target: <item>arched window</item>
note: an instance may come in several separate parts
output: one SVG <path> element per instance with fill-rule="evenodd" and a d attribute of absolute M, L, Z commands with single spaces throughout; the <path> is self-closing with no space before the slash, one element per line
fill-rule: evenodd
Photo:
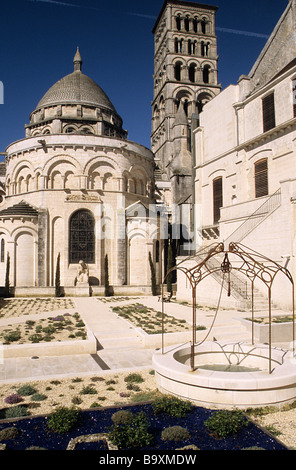
<path fill-rule="evenodd" d="M 183 39 L 175 38 L 175 53 L 182 53 L 183 49 Z"/>
<path fill-rule="evenodd" d="M 65 132 L 67 133 L 71 133 L 69 134 L 74 133 L 76 132 L 76 129 L 73 127 L 67 127 Z"/>
<path fill-rule="evenodd" d="M 196 64 L 192 63 L 194 64 L 190 64 L 189 69 L 189 80 L 193 83 L 195 83 L 196 68 Z"/>
<path fill-rule="evenodd" d="M 179 42 L 178 38 L 175 38 L 175 53 L 178 53 L 179 51 Z"/>
<path fill-rule="evenodd" d="M 267 159 L 263 159 L 255 163 L 255 196 L 256 198 L 268 195 L 268 161 Z"/>
<path fill-rule="evenodd" d="M 205 43 L 203 40 L 201 43 L 201 54 L 203 57 L 207 57 L 209 54 L 209 50 L 210 44 L 209 42 Z"/>
<path fill-rule="evenodd" d="M 178 31 L 182 30 L 181 29 L 181 18 L 180 13 L 176 18 L 176 26 Z"/>
<path fill-rule="evenodd" d="M 74 213 L 70 219 L 69 230 L 69 262 L 76 265 L 81 260 L 87 263 L 95 263 L 95 223 L 94 218 L 90 211 L 83 209 Z"/>
<path fill-rule="evenodd" d="M 198 19 L 195 17 L 193 20 L 193 29 L 196 34 L 198 31 Z"/>
<path fill-rule="evenodd" d="M 207 26 L 206 27 L 207 23 L 206 18 L 203 18 L 201 22 L 201 32 L 204 34 L 206 34 L 206 30 Z"/>
<path fill-rule="evenodd" d="M 91 135 L 93 134 L 93 130 L 91 128 L 85 127 L 81 129 L 80 133 L 84 135 Z"/>
<path fill-rule="evenodd" d="M 192 42 L 189 38 L 188 43 L 188 54 L 191 55 L 192 53 Z"/>
<path fill-rule="evenodd" d="M 205 65 L 203 71 L 203 82 L 207 84 L 209 83 L 210 71 L 210 65 Z"/>
<path fill-rule="evenodd" d="M 190 26 L 190 20 L 188 15 L 187 15 L 184 22 L 185 28 L 186 31 L 189 32 Z"/>
<path fill-rule="evenodd" d="M 175 79 L 178 81 L 181 81 L 181 64 L 182 66 L 181 62 L 177 62 L 175 65 L 174 70 Z"/>

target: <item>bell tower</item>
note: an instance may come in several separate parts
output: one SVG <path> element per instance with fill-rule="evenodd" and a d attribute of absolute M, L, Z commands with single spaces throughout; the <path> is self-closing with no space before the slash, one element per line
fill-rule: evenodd
<path fill-rule="evenodd" d="M 187 1 L 175 0 L 165 0 L 163 6 L 153 29 L 154 39 L 154 95 L 152 105 L 152 123 L 151 148 L 155 155 L 156 171 L 156 185 L 163 197 L 166 189 L 171 198 L 167 203 L 177 203 L 191 194 L 192 185 L 191 129 L 198 124 L 198 115 L 202 110 L 204 104 L 220 93 L 221 87 L 218 82 L 217 64 L 218 60 L 217 49 L 217 40 L 215 32 L 215 16 L 217 7 Z"/>

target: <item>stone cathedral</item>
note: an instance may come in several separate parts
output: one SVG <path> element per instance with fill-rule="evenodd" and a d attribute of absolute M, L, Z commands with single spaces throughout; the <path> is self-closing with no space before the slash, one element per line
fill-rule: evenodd
<path fill-rule="evenodd" d="M 151 150 L 128 140 L 128 133 L 123 127 L 123 121 L 112 102 L 96 82 L 83 73 L 87 69 L 77 48 L 72 71 L 54 84 L 41 98 L 25 126 L 25 137 L 8 146 L 0 177 L 3 200 L 0 207 L 0 285 L 4 286 L 9 262 L 9 284 L 15 295 L 38 294 L 53 294 L 56 272 L 59 260 L 60 282 L 67 295 L 82 295 L 79 269 L 85 265 L 84 285 L 90 285 L 93 294 L 102 293 L 106 275 L 105 262 L 107 254 L 109 265 L 109 283 L 116 293 L 151 292 L 150 252 L 156 269 L 157 282 L 161 280 L 165 267 L 165 241 L 159 234 L 159 217 L 151 217 L 151 207 L 181 202 L 192 195 L 192 172 L 191 137 L 192 127 L 198 124 L 198 115 L 204 104 L 220 93 L 217 75 L 217 46 L 215 32 L 215 7 L 177 0 L 165 0 L 153 30 L 155 42 L 154 98 L 152 105 L 152 123 Z"/>

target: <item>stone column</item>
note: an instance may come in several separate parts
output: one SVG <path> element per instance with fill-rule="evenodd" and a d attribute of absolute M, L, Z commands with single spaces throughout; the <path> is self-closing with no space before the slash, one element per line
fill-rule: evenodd
<path fill-rule="evenodd" d="M 87 186 L 87 175 L 80 175 L 79 182 L 79 189 L 88 189 Z"/>
<path fill-rule="evenodd" d="M 10 261 L 9 277 L 9 281 L 10 287 L 14 287 L 16 283 L 15 263 L 15 241 L 12 241 L 8 240 L 7 243 L 7 251 L 9 255 Z M 5 277 L 6 275 L 6 265 L 5 267 Z M 5 262 L 7 262 L 7 260 L 5 257 Z"/>
<path fill-rule="evenodd" d="M 126 228 L 125 205 L 125 200 L 124 196 L 118 195 L 117 204 L 117 226 L 116 235 L 117 265 L 118 266 L 117 273 L 117 281 L 118 285 L 126 285 L 127 281 L 127 262 L 126 258 L 127 256 L 126 233 Z"/>
<path fill-rule="evenodd" d="M 47 278 L 48 280 L 47 271 L 47 248 L 48 226 L 48 214 L 47 210 L 39 210 L 38 219 L 38 263 L 37 261 L 38 269 L 38 286 L 43 287 L 47 286 Z"/>

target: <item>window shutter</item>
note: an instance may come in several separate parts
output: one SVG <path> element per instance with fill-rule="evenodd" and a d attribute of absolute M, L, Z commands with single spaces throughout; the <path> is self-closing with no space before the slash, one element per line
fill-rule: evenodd
<path fill-rule="evenodd" d="M 222 181 L 222 177 L 213 181 L 213 206 L 214 220 L 214 224 L 218 224 L 220 217 L 220 209 L 223 205 L 223 192 Z"/>
<path fill-rule="evenodd" d="M 268 195 L 268 163 L 267 158 L 256 163 L 255 164 L 255 196 L 256 198 Z"/>
<path fill-rule="evenodd" d="M 275 113 L 274 98 L 274 94 L 272 93 L 266 97 L 262 100 L 263 112 L 263 128 L 264 132 L 265 132 L 275 127 Z"/>

